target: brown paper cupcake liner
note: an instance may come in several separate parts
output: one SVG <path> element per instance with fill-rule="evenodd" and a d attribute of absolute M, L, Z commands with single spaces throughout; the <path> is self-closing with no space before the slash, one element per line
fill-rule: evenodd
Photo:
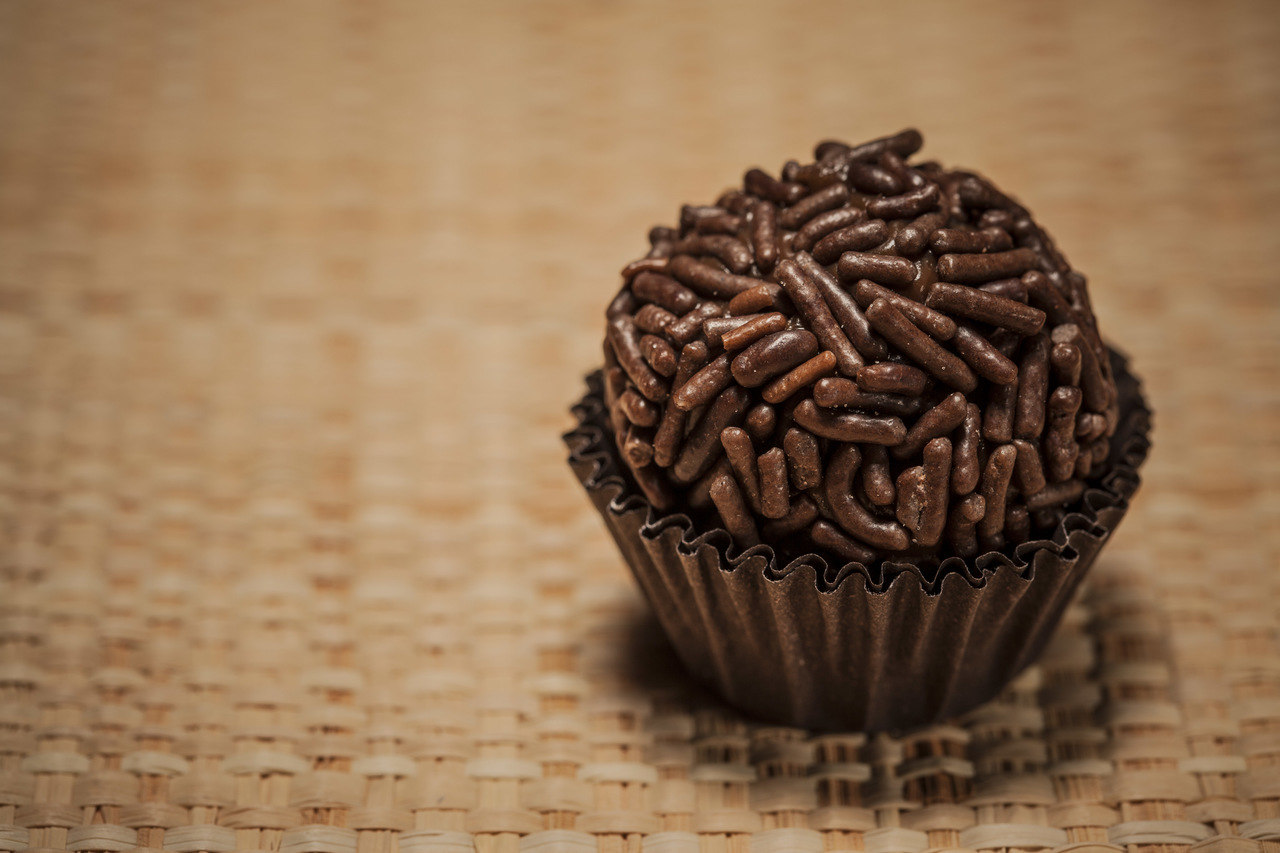
<path fill-rule="evenodd" d="M 687 668 L 733 705 L 762 720 L 817 729 L 904 730 L 963 713 L 993 697 L 1041 652 L 1072 594 L 1125 513 L 1140 480 L 1138 470 L 1149 452 L 1150 412 L 1124 357 L 1110 350 L 1121 401 L 1121 418 L 1105 474 L 1095 481 L 1047 539 L 1026 542 L 1006 553 L 990 552 L 969 560 L 951 556 L 932 573 L 904 563 L 831 565 L 819 554 L 805 554 L 784 564 L 767 544 L 738 551 L 726 529 L 700 524 L 684 513 L 658 513 L 633 483 L 609 437 L 600 372 L 587 376 L 588 393 L 573 409 L 580 425 L 563 437 L 571 450 L 569 462 L 619 547 L 669 639 Z"/>

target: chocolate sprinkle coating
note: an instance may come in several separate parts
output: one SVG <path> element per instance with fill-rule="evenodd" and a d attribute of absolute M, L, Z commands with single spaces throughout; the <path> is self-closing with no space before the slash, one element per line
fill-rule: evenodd
<path fill-rule="evenodd" d="M 1100 470 L 1116 426 L 1117 393 L 1084 283 L 1024 208 L 977 174 L 906 162 L 924 143 L 918 131 L 908 131 L 859 145 L 823 141 L 810 164 L 789 163 L 780 179 L 756 168 L 714 204 L 682 207 L 678 229 L 654 227 L 649 254 L 622 269 L 624 286 L 607 311 L 606 396 L 617 444 L 636 481 L 659 509 L 714 512 L 742 549 L 764 540 L 791 553 L 825 552 L 845 561 L 913 560 L 923 565 L 1012 546 L 1054 526 Z"/>

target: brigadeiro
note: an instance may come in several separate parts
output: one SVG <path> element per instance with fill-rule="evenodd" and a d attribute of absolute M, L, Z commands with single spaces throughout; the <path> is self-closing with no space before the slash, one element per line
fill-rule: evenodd
<path fill-rule="evenodd" d="M 652 228 L 648 254 L 622 268 L 623 286 L 607 308 L 603 371 L 591 375 L 569 441 L 570 461 L 687 667 L 732 703 L 763 719 L 826 729 L 904 729 L 958 714 L 992 697 L 1039 652 L 1078 583 L 1126 511 L 1147 451 L 1150 414 L 1124 359 L 1104 343 L 1081 276 L 1022 206 L 978 174 L 909 160 L 923 146 L 920 133 L 910 130 L 859 145 L 822 142 L 812 163 L 787 162 L 777 176 L 755 168 L 711 205 L 684 205 L 677 226 Z"/>

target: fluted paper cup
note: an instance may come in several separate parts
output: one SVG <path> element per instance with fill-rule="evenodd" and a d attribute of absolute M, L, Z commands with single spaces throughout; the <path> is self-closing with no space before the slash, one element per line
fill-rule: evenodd
<path fill-rule="evenodd" d="M 784 563 L 767 543 L 740 551 L 726 530 L 680 512 L 656 512 L 631 479 L 609 434 L 599 372 L 587 378 L 588 392 L 573 409 L 579 426 L 565 435 L 571 466 L 603 519 L 681 660 L 695 677 L 720 693 L 729 703 L 762 720 L 817 729 L 901 731 L 958 715 L 992 698 L 1040 653 L 1073 593 L 1126 512 L 1149 449 L 1150 412 L 1125 359 L 1113 350 L 1111 356 L 1120 395 L 1121 417 L 1106 468 L 1049 537 L 968 559 L 951 556 L 932 572 L 889 560 L 873 568 L 857 563 L 834 565 L 818 554 L 805 554 Z"/>

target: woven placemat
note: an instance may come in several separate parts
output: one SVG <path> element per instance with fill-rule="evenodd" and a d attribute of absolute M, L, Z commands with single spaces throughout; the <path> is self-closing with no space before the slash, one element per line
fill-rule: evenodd
<path fill-rule="evenodd" d="M 1280 852 L 1280 172 L 1280 16 L 1274 3 L 798 3 L 34 2 L 0 4 L 0 849 L 337 852 L 566 851 L 673 853 L 990 850 Z M 926 131 L 926 155 L 983 170 L 1024 199 L 1090 279 L 1105 334 L 1130 352 L 1157 414 L 1154 452 L 1135 506 L 1042 660 L 996 701 L 951 724 L 897 739 L 753 726 L 699 692 L 677 668 L 564 460 L 559 437 L 583 373 L 598 365 L 602 308 L 653 222 L 674 219 L 679 201 L 709 199 L 754 163 L 773 169 L 825 136 L 864 139 L 911 125 Z"/>

